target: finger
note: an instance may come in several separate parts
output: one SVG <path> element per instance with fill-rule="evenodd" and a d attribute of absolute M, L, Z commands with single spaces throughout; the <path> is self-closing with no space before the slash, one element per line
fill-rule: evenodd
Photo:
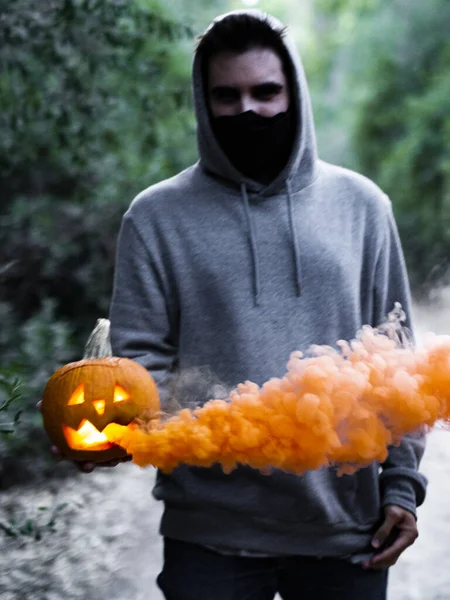
<path fill-rule="evenodd" d="M 370 566 L 373 568 L 386 568 L 395 564 L 400 556 L 406 548 L 413 544 L 417 536 L 417 532 L 410 530 L 403 530 L 399 535 L 392 545 L 391 545 L 380 553 L 375 555 L 370 562 Z"/>
<path fill-rule="evenodd" d="M 128 462 L 132 460 L 132 456 L 130 455 L 126 455 L 125 457 L 117 458 L 118 459 L 113 459 L 99 463 L 98 466 L 103 467 L 114 467 L 121 463 L 126 462 Z"/>
<path fill-rule="evenodd" d="M 392 533 L 394 528 L 399 521 L 398 515 L 395 513 L 390 511 L 386 511 L 384 520 L 382 524 L 379 528 L 375 533 L 372 540 L 372 545 L 374 548 L 378 548 L 384 545 Z"/>
<path fill-rule="evenodd" d="M 63 454 L 62 453 L 59 449 L 59 448 L 54 445 L 52 445 L 50 449 L 52 455 L 55 460 L 63 460 L 64 458 Z"/>
<path fill-rule="evenodd" d="M 36 405 L 36 408 L 39 410 L 41 410 L 42 404 L 42 400 L 39 400 Z"/>
<path fill-rule="evenodd" d="M 112 460 L 105 461 L 98 464 L 99 467 L 114 467 L 118 465 L 120 461 L 117 459 L 110 459 Z"/>
<path fill-rule="evenodd" d="M 77 461 L 76 464 L 79 469 L 80 470 L 85 473 L 90 473 L 95 470 L 96 464 L 93 462 L 81 462 Z"/>

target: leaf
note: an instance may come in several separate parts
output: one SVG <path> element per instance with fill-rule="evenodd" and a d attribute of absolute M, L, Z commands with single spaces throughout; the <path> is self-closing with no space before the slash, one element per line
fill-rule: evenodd
<path fill-rule="evenodd" d="M 13 537 L 17 537 L 18 533 L 15 528 L 14 525 L 9 525 L 1 521 L 0 522 L 0 529 L 4 531 L 7 535 Z"/>

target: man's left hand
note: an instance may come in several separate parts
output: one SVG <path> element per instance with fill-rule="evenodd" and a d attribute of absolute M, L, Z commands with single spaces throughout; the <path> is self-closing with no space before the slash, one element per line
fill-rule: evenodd
<path fill-rule="evenodd" d="M 381 548 L 382 550 L 373 556 L 370 560 L 363 563 L 364 568 L 378 569 L 387 568 L 395 564 L 400 556 L 406 548 L 412 545 L 418 537 L 418 532 L 416 518 L 411 512 L 401 507 L 394 505 L 387 505 L 384 510 L 384 521 L 380 527 L 376 532 L 372 540 L 372 546 L 376 549 Z"/>

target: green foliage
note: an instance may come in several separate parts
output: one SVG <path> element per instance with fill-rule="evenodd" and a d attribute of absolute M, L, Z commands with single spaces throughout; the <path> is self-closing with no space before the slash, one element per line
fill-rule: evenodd
<path fill-rule="evenodd" d="M 315 30 L 320 32 L 306 59 L 311 58 L 310 76 L 318 128 L 319 149 L 325 158 L 364 173 L 380 185 L 392 199 L 413 287 L 415 294 L 426 293 L 438 283 L 448 283 L 448 259 L 450 248 L 450 125 L 450 44 L 448 34 L 450 19 L 450 6 L 447 0 L 397 0 L 387 3 L 380 0 L 317 0 L 315 4 Z"/>
<path fill-rule="evenodd" d="M 57 319 L 55 312 L 55 302 L 47 300 L 43 302 L 42 308 L 20 326 L 18 318 L 7 304 L 0 304 L 0 318 L 4 325 L 0 339 L 0 351 L 2 358 L 2 370 L 10 376 L 18 378 L 21 382 L 22 401 L 21 408 L 27 410 L 29 400 L 35 403 L 40 398 L 46 382 L 55 369 L 72 359 L 76 354 L 71 339 L 72 331 L 66 323 Z"/>
<path fill-rule="evenodd" d="M 362 15 L 373 12 L 373 11 L 381 6 L 383 0 L 316 0 L 315 5 L 317 11 L 325 15 L 343 17 L 347 19 L 356 19 Z"/>
<path fill-rule="evenodd" d="M 51 0 L 43 4 L 37 0 L 3 1 L 0 40 L 2 46 L 0 86 L 0 114 L 2 133 L 0 140 L 0 169 L 4 198 L 1 209 L 0 245 L 6 250 L 2 258 L 0 300 L 9 303 L 22 318 L 28 318 L 37 311 L 46 297 L 55 298 L 57 313 L 70 318 L 84 317 L 82 326 L 86 332 L 92 319 L 106 313 L 111 288 L 115 243 L 121 215 L 135 194 L 154 181 L 170 176 L 194 160 L 195 153 L 189 79 L 190 59 L 187 42 L 189 31 L 160 3 L 129 2 L 125 0 Z"/>
<path fill-rule="evenodd" d="M 10 416 L 15 404 L 17 404 L 21 398 L 21 394 L 20 390 L 21 384 L 17 378 L 13 378 L 0 372 L 0 434 L 5 435 L 12 434 L 20 418 L 21 410 L 17 410 L 13 416 Z M 8 420 L 5 419 L 9 416 Z"/>
<path fill-rule="evenodd" d="M 193 33 L 195 37 L 202 33 L 209 24 L 213 18 L 235 8 L 232 1 L 228 0 L 192 0 L 188 2 L 185 0 L 165 0 L 165 6 L 171 10 L 172 15 L 176 15 L 179 22 L 186 24 Z M 239 8 L 243 8 L 241 2 Z M 150 0 L 143 0 L 144 3 Z"/>
<path fill-rule="evenodd" d="M 41 415 L 35 404 L 40 400 L 47 380 L 55 370 L 68 361 L 81 358 L 82 347 L 76 351 L 73 339 L 73 332 L 65 322 L 58 319 L 55 312 L 55 302 L 47 300 L 43 304 L 42 308 L 26 321 L 21 323 L 8 304 L 0 304 L 0 321 L 2 325 L 0 333 L 0 352 L 4 385 L 0 385 L 0 406 L 5 406 L 5 419 L 0 411 L 0 422 L 4 429 L 13 429 L 9 423 L 14 423 L 14 435 L 0 436 L 0 489 L 12 483 L 32 477 L 49 475 L 54 468 L 50 452 L 50 444 L 43 429 Z M 20 389 L 16 387 L 15 382 L 20 382 Z M 9 401 L 14 397 L 14 402 Z"/>
<path fill-rule="evenodd" d="M 56 504 L 52 507 L 40 506 L 35 513 L 31 515 L 25 514 L 11 516 L 7 521 L 0 521 L 0 529 L 6 536 L 15 538 L 30 537 L 36 541 L 40 541 L 46 533 L 54 533 L 56 529 L 57 518 L 68 505 L 67 503 Z"/>
<path fill-rule="evenodd" d="M 416 1 L 394 3 L 380 12 L 380 18 L 393 24 L 385 28 L 383 40 L 378 32 L 370 38 L 366 35 L 365 42 L 373 52 L 378 49 L 372 60 L 369 74 L 373 80 L 358 108 L 355 124 L 354 145 L 359 168 L 378 182 L 392 198 L 413 285 L 417 291 L 426 292 L 448 274 L 448 258 L 450 251 L 450 41 L 448 34 L 450 19 L 450 7 L 445 0 L 431 0 L 426 3 Z M 387 34 L 396 36 L 386 40 Z"/>

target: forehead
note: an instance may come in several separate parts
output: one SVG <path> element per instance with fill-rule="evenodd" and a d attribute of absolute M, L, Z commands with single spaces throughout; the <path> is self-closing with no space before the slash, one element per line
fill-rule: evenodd
<path fill-rule="evenodd" d="M 274 82 L 282 84 L 286 84 L 286 77 L 284 73 L 281 59 L 275 51 L 267 48 L 254 48 L 242 53 L 223 52 L 211 57 L 209 64 L 208 73 L 209 87 L 226 86 L 243 88 L 249 86 L 254 86 L 262 83 L 266 81 Z"/>

